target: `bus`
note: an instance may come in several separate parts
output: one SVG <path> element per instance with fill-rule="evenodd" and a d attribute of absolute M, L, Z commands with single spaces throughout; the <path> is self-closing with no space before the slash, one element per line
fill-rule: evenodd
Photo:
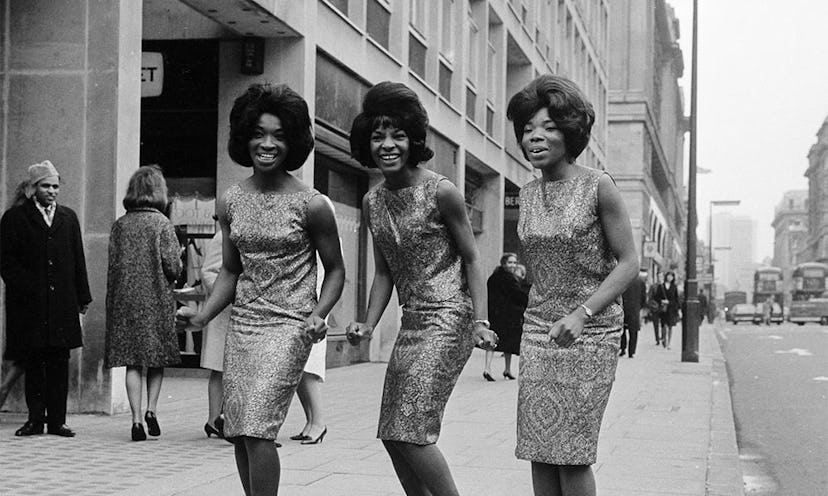
<path fill-rule="evenodd" d="M 824 296 L 826 289 L 826 277 L 828 277 L 828 265 L 816 262 L 808 262 L 797 265 L 794 269 L 792 275 L 793 283 L 791 293 L 792 300 L 790 305 L 788 321 L 802 325 L 807 322 L 817 322 L 824 325 L 828 325 L 828 300 Z"/>
<path fill-rule="evenodd" d="M 742 291 L 728 291 L 724 293 L 724 303 L 725 321 L 732 321 L 732 316 L 731 312 L 736 304 L 745 303 L 747 302 L 747 296 L 746 292 Z"/>
<path fill-rule="evenodd" d="M 753 303 L 756 307 L 757 321 L 763 320 L 763 304 L 771 298 L 773 305 L 770 317 L 771 321 L 778 324 L 782 324 L 784 311 L 783 310 L 784 299 L 783 280 L 783 272 L 781 268 L 770 266 L 764 266 L 756 269 L 754 276 L 754 280 Z"/>

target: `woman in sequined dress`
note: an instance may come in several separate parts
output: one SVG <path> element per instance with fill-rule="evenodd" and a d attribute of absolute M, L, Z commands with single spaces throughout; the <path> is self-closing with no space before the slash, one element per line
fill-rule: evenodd
<path fill-rule="evenodd" d="M 491 350 L 496 341 L 496 335 L 488 329 L 485 281 L 462 195 L 447 179 L 419 166 L 434 155 L 425 143 L 428 118 L 414 91 L 399 83 L 384 82 L 376 85 L 365 96 L 361 114 L 355 118 L 351 133 L 351 154 L 365 166 L 379 168 L 385 180 L 366 195 L 362 207 L 374 239 L 375 270 L 365 323 L 350 323 L 345 332 L 353 345 L 371 335 L 390 299 L 392 287 L 396 287 L 403 310 L 401 326 L 386 373 L 378 431 L 406 494 L 452 496 L 458 493 L 446 461 L 437 446 L 444 408 L 456 382 L 475 344 Z"/>
<path fill-rule="evenodd" d="M 528 269 L 535 276 L 524 318 L 520 360 L 516 457 L 531 461 L 535 495 L 595 495 L 595 483 L 591 465 L 595 462 L 598 433 L 615 375 L 623 317 L 619 296 L 638 273 L 638 261 L 626 208 L 612 178 L 604 172 L 574 163 L 588 143 L 594 118 L 593 108 L 576 85 L 564 78 L 543 74 L 510 99 L 506 115 L 513 122 L 515 135 L 525 157 L 542 176 L 521 188 L 518 232 Z"/>
<path fill-rule="evenodd" d="M 344 282 L 344 269 L 335 219 L 331 201 L 288 173 L 302 166 L 313 146 L 307 103 L 286 85 L 252 85 L 235 101 L 230 116 L 229 154 L 234 161 L 253 170 L 252 176 L 228 189 L 217 204 L 217 212 L 223 235 L 222 266 L 210 297 L 195 317 L 179 310 L 180 323 L 201 327 L 232 301 L 233 307 L 226 339 L 223 383 L 224 391 L 224 435 L 234 442 L 237 468 L 247 496 L 277 494 L 280 475 L 280 462 L 275 441 L 299 382 L 313 342 L 324 339 L 327 327 L 324 319 L 341 294 Z M 326 271 L 318 299 L 316 295 L 317 251 Z"/>

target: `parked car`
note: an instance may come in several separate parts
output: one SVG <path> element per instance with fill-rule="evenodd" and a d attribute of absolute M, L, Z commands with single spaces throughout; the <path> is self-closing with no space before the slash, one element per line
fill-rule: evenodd
<path fill-rule="evenodd" d="M 756 323 L 756 309 L 753 304 L 741 303 L 733 306 L 730 311 L 732 324 L 736 325 L 740 322 Z"/>

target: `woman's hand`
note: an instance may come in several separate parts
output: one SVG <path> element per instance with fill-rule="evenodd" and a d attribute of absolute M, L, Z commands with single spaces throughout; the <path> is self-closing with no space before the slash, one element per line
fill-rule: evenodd
<path fill-rule="evenodd" d="M 350 344 L 354 346 L 358 345 L 362 340 L 368 338 L 372 335 L 374 328 L 366 323 L 356 322 L 351 322 L 346 328 L 346 337 Z"/>
<path fill-rule="evenodd" d="M 183 332 L 189 328 L 194 330 L 203 328 L 206 324 L 196 311 L 188 306 L 182 306 L 176 311 L 175 318 L 175 327 L 177 332 Z"/>
<path fill-rule="evenodd" d="M 306 335 L 313 343 L 317 343 L 325 339 L 329 327 L 324 319 L 323 319 L 317 315 L 312 315 L 305 321 L 306 329 Z"/>
<path fill-rule="evenodd" d="M 585 320 L 585 316 L 580 309 L 579 309 L 554 323 L 551 328 L 549 334 L 550 341 L 554 340 L 557 345 L 564 348 L 571 346 L 580 336 L 583 331 Z"/>
<path fill-rule="evenodd" d="M 485 350 L 491 351 L 497 346 L 498 340 L 497 334 L 486 326 L 486 325 L 480 322 L 475 322 L 473 336 L 474 342 L 476 346 Z"/>

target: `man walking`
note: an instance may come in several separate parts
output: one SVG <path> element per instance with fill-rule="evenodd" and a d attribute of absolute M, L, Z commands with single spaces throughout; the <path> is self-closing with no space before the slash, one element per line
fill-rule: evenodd
<path fill-rule="evenodd" d="M 59 173 L 49 160 L 28 167 L 29 201 L 8 210 L 0 221 L 0 273 L 6 285 L 7 334 L 15 336 L 23 352 L 25 364 L 25 394 L 28 411 L 28 421 L 14 433 L 18 436 L 42 435 L 45 422 L 49 434 L 72 438 L 75 434 L 65 423 L 68 388 L 68 363 L 70 349 L 82 346 L 82 340 L 79 313 L 84 313 L 92 300 L 89 289 L 81 234 L 78 220 L 74 210 L 56 203 L 60 187 Z"/>
<path fill-rule="evenodd" d="M 698 293 L 699 309 L 699 321 L 698 319 L 699 324 L 703 323 L 704 319 L 708 314 L 708 299 L 705 294 L 703 289 L 699 289 Z"/>
<path fill-rule="evenodd" d="M 621 337 L 621 347 L 620 356 L 624 356 L 626 350 L 629 358 L 633 358 L 636 351 L 637 341 L 637 335 L 641 325 L 641 320 L 640 316 L 642 308 L 647 300 L 647 294 L 645 281 L 647 277 L 647 270 L 643 268 L 639 270 L 639 277 L 632 281 L 622 295 L 622 300 L 624 315 L 624 326 Z"/>

